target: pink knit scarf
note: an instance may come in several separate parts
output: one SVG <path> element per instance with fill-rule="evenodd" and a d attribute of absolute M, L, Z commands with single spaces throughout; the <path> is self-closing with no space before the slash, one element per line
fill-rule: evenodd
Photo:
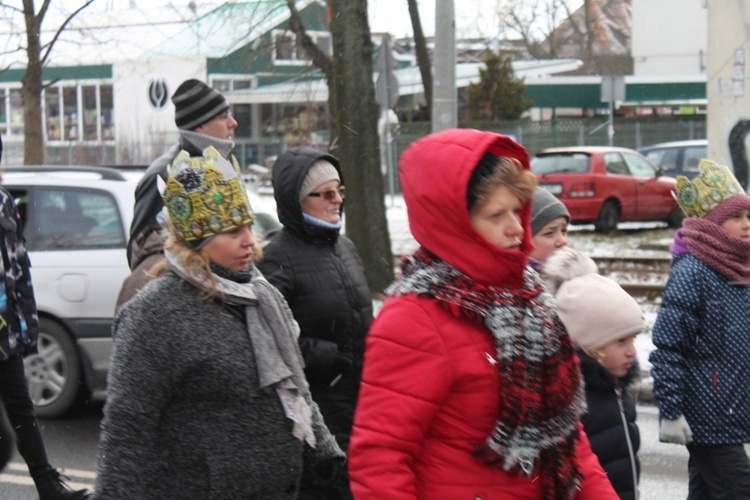
<path fill-rule="evenodd" d="M 738 282 L 750 286 L 750 240 L 737 237 L 728 232 L 715 222 L 699 218 L 690 218 L 684 220 L 681 234 L 690 253 L 723 276 L 733 282 Z"/>

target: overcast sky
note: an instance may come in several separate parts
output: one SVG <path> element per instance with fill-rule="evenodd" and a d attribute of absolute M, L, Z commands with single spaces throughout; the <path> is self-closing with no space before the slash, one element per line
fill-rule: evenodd
<path fill-rule="evenodd" d="M 457 37 L 472 36 L 492 36 L 496 33 L 498 24 L 496 15 L 498 0 L 454 0 Z M 411 36 L 412 31 L 407 4 L 407 0 L 368 0 L 368 6 L 370 13 L 370 25 L 372 32 L 388 32 L 398 37 L 403 36 Z M 418 0 L 421 23 L 426 36 L 434 35 L 436 0 Z"/>
<path fill-rule="evenodd" d="M 501 23 L 497 13 L 501 6 L 513 4 L 528 5 L 540 4 L 562 0 L 454 0 L 457 38 L 478 36 L 487 37 L 497 36 Z M 398 37 L 413 35 L 406 0 L 367 0 L 370 17 L 370 27 L 373 32 L 388 32 Z M 126 7 L 147 8 L 157 6 L 170 6 L 176 10 L 184 11 L 187 17 L 191 15 L 188 5 L 192 5 L 198 15 L 203 14 L 228 0 L 98 0 L 90 7 L 111 10 Z M 417 0 L 422 24 L 426 36 L 434 36 L 436 0 Z M 52 8 L 63 6 L 66 10 L 80 6 L 83 0 L 57 0 L 52 3 Z M 563 0 L 573 8 L 582 4 L 583 0 Z M 5 0 L 10 4 L 20 4 L 20 0 Z"/>
<path fill-rule="evenodd" d="M 119 54 L 123 57 L 129 57 L 142 52 L 157 43 L 150 38 L 162 39 L 185 27 L 173 21 L 193 19 L 203 15 L 229 0 L 98 0 L 79 15 L 73 23 L 91 27 L 113 26 L 113 22 L 127 24 L 125 14 L 138 14 L 137 24 L 130 20 L 128 48 L 119 47 Z M 503 30 L 502 22 L 509 19 L 497 15 L 500 9 L 520 1 L 520 6 L 536 4 L 539 0 L 454 0 L 456 31 L 456 38 L 481 37 L 487 38 L 498 37 L 502 38 L 518 36 L 510 30 Z M 389 33 L 398 37 L 413 36 L 407 0 L 368 0 L 370 27 L 373 33 Z M 99 33 L 101 39 L 97 39 L 92 35 L 82 41 L 72 36 L 68 42 L 77 49 L 69 51 L 62 48 L 65 42 L 58 42 L 54 56 L 54 64 L 62 65 L 79 64 L 103 64 L 99 59 L 106 58 L 111 61 L 112 55 L 105 55 L 107 38 Z M 26 59 L 22 51 L 12 49 L 25 45 L 25 40 L 19 39 L 23 32 L 23 18 L 16 12 L 12 18 L 16 26 L 10 27 L 11 21 L 4 19 L 0 24 L 0 67 L 12 64 L 23 65 Z M 53 35 L 57 27 L 72 11 L 83 4 L 84 0 L 54 0 L 45 22 L 43 38 L 45 42 Z M 423 30 L 426 36 L 434 36 L 436 0 L 418 0 Z M 20 7 L 21 0 L 5 0 L 0 3 Z M 581 4 L 584 0 L 563 0 L 573 8 Z M 97 50 L 89 50 L 90 43 L 97 43 Z M 545 3 L 562 0 L 540 0 Z M 1 18 L 10 11 L 3 10 Z M 110 33 L 112 39 L 120 36 Z"/>

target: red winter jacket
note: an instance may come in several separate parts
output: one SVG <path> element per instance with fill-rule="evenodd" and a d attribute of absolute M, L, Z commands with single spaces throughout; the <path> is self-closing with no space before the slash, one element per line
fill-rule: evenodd
<path fill-rule="evenodd" d="M 453 315 L 431 298 L 409 295 L 389 298 L 371 328 L 366 344 L 363 376 L 348 455 L 351 488 L 355 499 L 395 500 L 404 499 L 540 499 L 540 478 L 508 474 L 496 466 L 487 466 L 472 455 L 491 433 L 502 397 L 492 334 L 480 324 Z M 528 157 L 522 147 L 504 136 L 471 130 L 455 130 L 427 137 L 411 146 L 401 159 L 401 176 L 412 232 L 421 245 L 477 281 L 495 285 L 520 283 L 526 259 L 522 252 L 504 251 L 488 243 L 471 226 L 466 205 L 466 192 L 472 169 L 486 150 L 519 158 L 528 169 Z M 577 463 L 585 478 L 578 499 L 611 500 L 618 499 L 581 429 Z M 520 214 L 528 229 L 529 215 L 527 205 Z M 524 238 L 525 252 L 531 247 L 529 236 Z"/>

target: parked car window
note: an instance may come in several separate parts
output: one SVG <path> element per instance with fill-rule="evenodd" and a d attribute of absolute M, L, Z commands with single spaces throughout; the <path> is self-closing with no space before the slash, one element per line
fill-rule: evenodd
<path fill-rule="evenodd" d="M 27 219 L 26 223 L 31 222 L 31 227 L 27 228 L 27 235 L 30 250 L 74 249 L 115 248 L 124 248 L 126 243 L 121 217 L 114 198 L 108 193 L 91 190 L 80 190 L 57 188 L 40 188 L 16 198 L 19 210 Z"/>
<path fill-rule="evenodd" d="M 552 154 L 536 156 L 532 161 L 532 171 L 539 175 L 543 175 L 561 173 L 585 173 L 589 171 L 589 155 L 581 153 L 576 153 L 572 154 Z"/>
<path fill-rule="evenodd" d="M 639 151 L 649 160 L 663 170 L 665 175 L 672 177 L 683 175 L 693 179 L 698 173 L 698 165 L 701 159 L 706 158 L 707 154 L 707 140 L 703 139 L 696 140 L 676 141 L 656 144 L 644 147 Z"/>
<path fill-rule="evenodd" d="M 612 153 L 604 153 L 603 158 L 605 163 L 606 171 L 611 174 L 622 175 L 630 175 L 630 172 L 620 153 Z"/>
<path fill-rule="evenodd" d="M 704 145 L 703 147 L 690 147 L 685 149 L 684 156 L 684 162 L 683 171 L 688 172 L 698 172 L 698 166 L 701 159 L 706 158 L 707 154 L 707 149 Z"/>
<path fill-rule="evenodd" d="M 638 177 L 648 177 L 652 178 L 656 176 L 656 171 L 653 165 L 641 157 L 633 154 L 623 154 L 631 174 Z"/>
<path fill-rule="evenodd" d="M 661 166 L 667 174 L 671 175 L 678 169 L 677 166 L 679 150 L 677 149 L 674 148 L 670 149 L 656 149 L 648 152 L 645 156 L 655 164 Z"/>

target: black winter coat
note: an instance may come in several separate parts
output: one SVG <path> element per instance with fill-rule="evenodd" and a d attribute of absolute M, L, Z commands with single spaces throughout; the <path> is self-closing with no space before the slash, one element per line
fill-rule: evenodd
<path fill-rule="evenodd" d="M 132 270 L 136 268 L 140 261 L 132 261 L 133 247 L 137 239 L 145 230 L 159 230 L 161 227 L 156 218 L 164 205 L 157 187 L 157 177 L 161 176 L 166 183 L 167 177 L 167 167 L 182 148 L 189 148 L 191 155 L 201 154 L 197 148 L 193 147 L 186 141 L 181 141 L 180 145 L 175 145 L 151 163 L 136 186 L 135 195 L 134 215 L 131 224 L 127 252 L 128 262 Z"/>
<path fill-rule="evenodd" d="M 330 155 L 310 149 L 302 149 L 281 157 L 273 167 L 273 184 L 279 219 L 285 227 L 273 237 L 264 249 L 264 257 L 256 264 L 268 281 L 278 288 L 286 299 L 301 329 L 300 344 L 306 366 L 305 370 L 314 400 L 319 406 L 327 424 L 343 450 L 347 449 L 359 390 L 365 338 L 372 320 L 372 297 L 366 280 L 363 263 L 354 244 L 336 230 L 319 228 L 304 221 L 298 197 L 301 186 L 311 166 L 319 159 L 325 159 L 334 165 L 343 179 L 338 160 Z"/>
<path fill-rule="evenodd" d="M 637 485 L 633 481 L 640 476 L 640 464 L 637 454 L 640 444 L 640 436 L 636 418 L 636 409 L 635 400 L 626 388 L 638 378 L 640 369 L 636 360 L 626 376 L 618 379 L 585 353 L 579 350 L 582 371 L 585 382 L 585 390 L 588 409 L 581 419 L 594 452 L 598 457 L 613 486 L 622 500 L 636 500 Z M 628 435 L 623 431 L 627 427 Z"/>

